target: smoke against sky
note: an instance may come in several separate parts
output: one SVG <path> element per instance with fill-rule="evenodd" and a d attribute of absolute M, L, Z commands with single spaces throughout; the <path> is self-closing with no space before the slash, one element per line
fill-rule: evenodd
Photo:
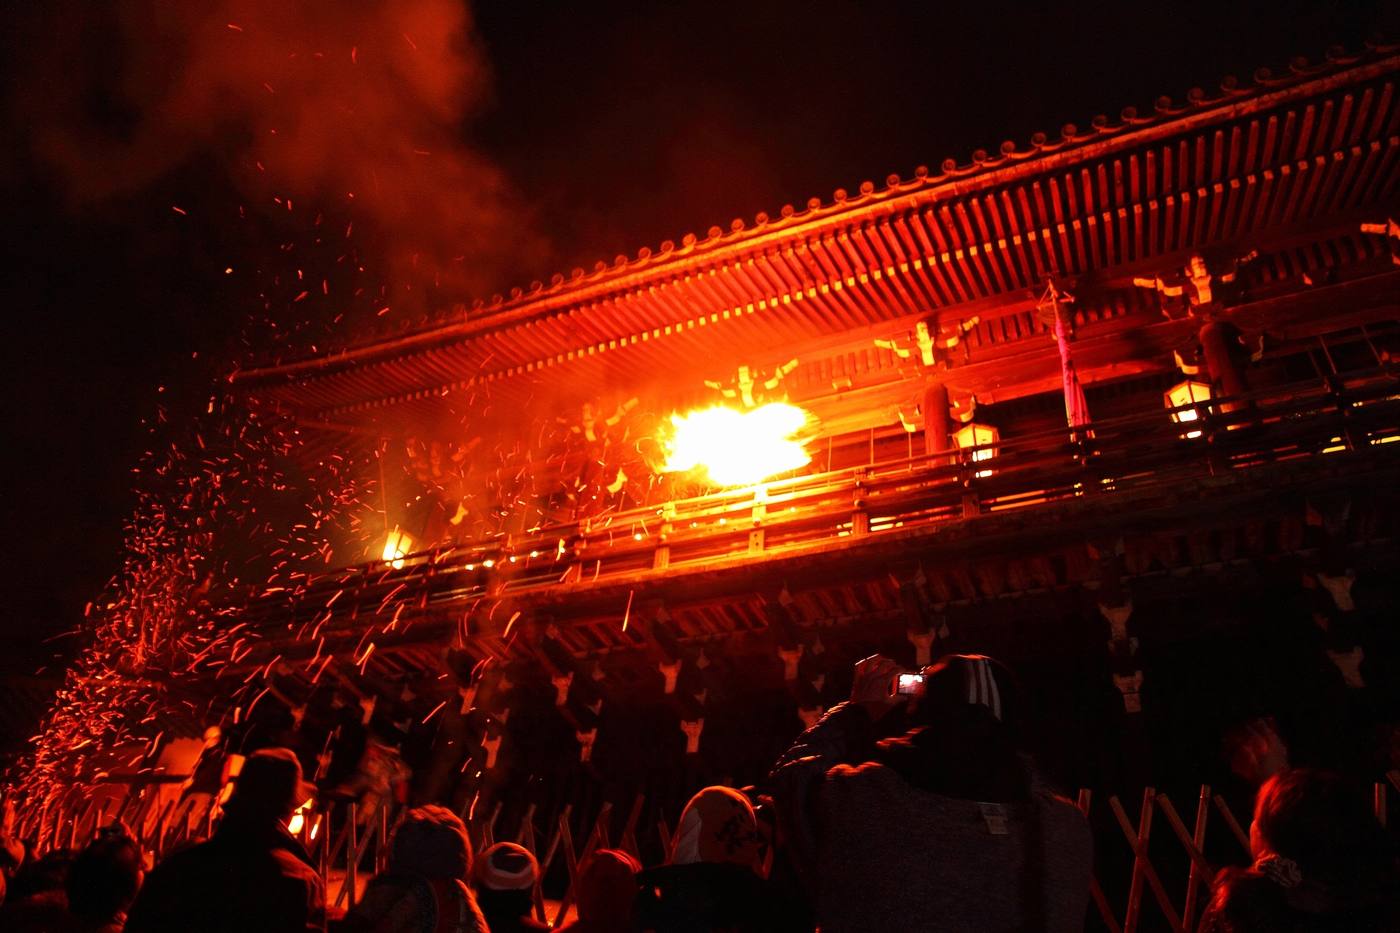
<path fill-rule="evenodd" d="M 68 3 L 72 28 L 50 32 L 27 64 L 31 77 L 20 86 L 17 110 L 25 116 L 32 155 L 57 173 L 57 183 L 71 205 L 138 193 L 194 161 L 221 164 L 242 195 L 264 207 L 289 200 L 366 226 L 364 232 L 394 277 L 429 282 L 445 277 L 458 290 L 476 291 L 496 285 L 504 269 L 540 248 L 521 220 L 526 215 L 500 169 L 465 141 L 465 125 L 490 94 L 490 68 L 476 39 L 469 9 L 461 0 L 343 0 L 307 3 L 255 0 L 189 3 L 172 0 L 134 0 L 119 4 Z"/>
<path fill-rule="evenodd" d="M 82 608 L 121 562 L 121 518 L 134 504 L 132 466 L 162 441 L 152 432 L 162 419 L 205 404 L 211 381 L 258 352 L 305 352 L 437 310 L 450 302 L 500 289 L 539 269 L 544 246 L 502 169 L 469 142 L 472 120 L 491 102 L 492 75 L 464 0 L 215 0 L 208 2 L 55 0 L 5 10 L 0 177 L 15 276 L 10 304 L 22 336 L 3 345 L 4 405 L 12 456 L 4 461 L 16 498 L 9 519 L 24 531 L 28 559 L 6 573 L 13 615 L 27 621 L 0 634 L 0 668 L 32 673 L 72 642 L 46 640 L 79 624 Z"/>

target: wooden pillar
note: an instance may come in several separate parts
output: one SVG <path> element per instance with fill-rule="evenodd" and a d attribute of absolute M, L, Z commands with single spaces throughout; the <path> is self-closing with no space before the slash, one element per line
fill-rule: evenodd
<path fill-rule="evenodd" d="M 1208 372 L 1212 382 L 1225 397 L 1238 398 L 1249 391 L 1236 354 L 1232 352 L 1231 343 L 1235 335 L 1233 326 L 1223 322 L 1213 321 L 1205 324 L 1199 332 L 1199 338 Z M 1223 406 L 1224 410 L 1234 410 L 1243 406 L 1239 403 L 1227 404 Z"/>
<path fill-rule="evenodd" d="M 948 450 L 950 446 L 949 398 L 946 386 L 941 383 L 935 383 L 926 389 L 922 404 L 924 419 L 924 431 L 925 453 L 930 455 Z"/>

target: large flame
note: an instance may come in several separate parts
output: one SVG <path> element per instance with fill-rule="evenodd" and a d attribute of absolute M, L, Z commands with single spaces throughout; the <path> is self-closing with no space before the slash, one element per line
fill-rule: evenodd
<path fill-rule="evenodd" d="M 720 406 L 672 415 L 673 434 L 665 446 L 668 456 L 662 472 L 681 472 L 700 468 L 716 483 L 724 486 L 756 484 L 776 475 L 800 468 L 810 461 L 810 457 L 795 436 L 807 423 L 808 415 L 803 409 L 784 403 L 771 403 L 746 412 Z"/>

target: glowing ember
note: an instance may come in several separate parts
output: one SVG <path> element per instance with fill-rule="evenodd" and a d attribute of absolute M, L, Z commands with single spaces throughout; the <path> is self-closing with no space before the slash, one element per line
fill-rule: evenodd
<path fill-rule="evenodd" d="M 705 471 L 713 482 L 724 486 L 753 484 L 804 466 L 811 458 L 794 436 L 807 424 L 808 414 L 802 409 L 785 403 L 771 403 L 747 412 L 721 406 L 670 416 L 675 431 L 666 446 L 668 458 L 662 472 Z"/>

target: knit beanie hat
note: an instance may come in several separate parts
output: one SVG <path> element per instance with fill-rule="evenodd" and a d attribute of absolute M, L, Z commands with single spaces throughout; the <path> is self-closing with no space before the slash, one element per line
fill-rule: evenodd
<path fill-rule="evenodd" d="M 539 879 L 539 867 L 536 859 L 527 849 L 515 843 L 501 842 L 488 847 L 475 862 L 473 869 L 473 880 L 478 888 L 496 891 L 511 891 L 532 889 Z"/>
<path fill-rule="evenodd" d="M 1014 721 L 1016 688 L 1013 676 L 999 661 L 983 655 L 947 655 L 925 670 L 924 690 L 919 704 L 927 718 L 936 719 L 943 714 L 971 706 L 981 706 L 1000 722 L 1010 724 Z"/>

